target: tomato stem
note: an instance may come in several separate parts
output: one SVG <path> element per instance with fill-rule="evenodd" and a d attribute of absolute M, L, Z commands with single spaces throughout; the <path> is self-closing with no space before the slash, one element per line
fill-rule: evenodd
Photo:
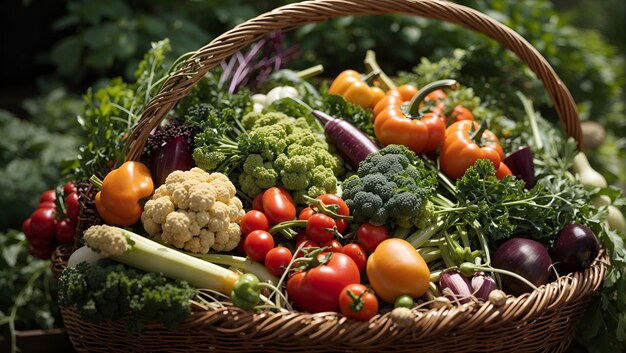
<path fill-rule="evenodd" d="M 267 231 L 271 234 L 274 234 L 286 230 L 290 229 L 293 227 L 306 227 L 307 221 L 305 220 L 294 220 L 290 221 L 287 221 L 281 222 L 275 225 Z"/>
<path fill-rule="evenodd" d="M 334 204 L 326 205 L 323 201 L 318 199 L 312 198 L 306 195 L 303 195 L 303 198 L 309 206 L 315 206 L 318 212 L 326 215 L 332 218 L 337 219 L 341 219 L 349 221 L 353 221 L 353 217 L 348 215 L 340 215 L 334 210 L 338 210 L 339 206 Z"/>
<path fill-rule="evenodd" d="M 429 94 L 437 90 L 447 88 L 454 90 L 458 89 L 458 81 L 451 79 L 445 79 L 432 82 L 423 87 L 416 96 L 415 95 L 409 104 L 407 111 L 407 114 L 411 117 L 418 117 L 420 105 Z"/>

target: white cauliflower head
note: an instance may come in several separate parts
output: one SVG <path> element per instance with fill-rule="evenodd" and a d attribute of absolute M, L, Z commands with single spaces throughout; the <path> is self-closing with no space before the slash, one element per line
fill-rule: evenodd
<path fill-rule="evenodd" d="M 222 173 L 208 173 L 199 168 L 194 168 L 188 171 L 174 171 L 166 179 L 165 183 L 156 190 L 151 199 L 145 205 L 141 219 L 146 232 L 159 240 L 173 245 L 178 248 L 197 253 L 207 253 L 212 249 L 219 251 L 229 251 L 236 247 L 242 235 L 238 224 L 245 213 L 241 201 L 235 196 L 236 189 L 232 182 Z"/>

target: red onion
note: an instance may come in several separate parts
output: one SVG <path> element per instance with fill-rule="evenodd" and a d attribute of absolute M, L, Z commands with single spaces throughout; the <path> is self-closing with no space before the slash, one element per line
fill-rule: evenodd
<path fill-rule="evenodd" d="M 467 278 L 463 276 L 460 272 L 453 270 L 455 271 L 448 271 L 442 274 L 439 280 L 439 285 L 442 291 L 448 289 L 454 294 L 448 296 L 451 301 L 455 302 L 457 301 L 461 304 L 467 303 L 472 295 L 470 283 Z"/>
<path fill-rule="evenodd" d="M 494 254 L 492 264 L 494 268 L 506 270 L 517 274 L 521 276 L 537 287 L 547 283 L 550 277 L 552 262 L 547 250 L 544 246 L 535 240 L 523 238 L 512 238 L 500 246 Z M 501 278 L 504 291 L 515 296 L 532 291 L 531 287 L 519 280 L 507 275 L 502 275 Z"/>
<path fill-rule="evenodd" d="M 486 301 L 489 300 L 489 295 L 493 290 L 497 289 L 497 285 L 495 280 L 490 276 L 482 272 L 478 272 L 474 274 L 471 280 L 471 286 L 473 290 L 475 297 Z"/>
<path fill-rule="evenodd" d="M 600 245 L 598 240 L 594 233 L 587 227 L 583 225 L 574 223 L 565 226 L 559 233 L 555 243 L 550 252 L 551 257 L 554 262 L 558 272 L 563 275 L 569 273 L 583 270 L 591 265 L 599 253 Z"/>

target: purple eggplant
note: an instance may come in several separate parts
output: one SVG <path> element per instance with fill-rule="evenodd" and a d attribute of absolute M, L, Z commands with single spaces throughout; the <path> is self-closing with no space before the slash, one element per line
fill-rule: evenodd
<path fill-rule="evenodd" d="M 478 272 L 474 274 L 471 280 L 471 285 L 475 297 L 486 301 L 489 300 L 489 295 L 493 290 L 497 289 L 497 284 L 493 277 L 488 275 L 483 272 Z"/>
<path fill-rule="evenodd" d="M 328 142 L 336 148 L 339 154 L 343 157 L 346 162 L 356 170 L 360 162 L 364 160 L 369 154 L 377 152 L 380 150 L 379 146 L 366 134 L 348 121 L 333 117 L 323 112 L 315 110 L 311 112 L 324 126 L 325 134 Z"/>
<path fill-rule="evenodd" d="M 552 261 L 546 248 L 540 243 L 534 240 L 525 238 L 512 238 L 501 245 L 495 253 L 492 260 L 492 264 L 494 268 L 506 270 L 517 274 L 521 276 L 537 287 L 547 283 L 551 274 Z M 517 296 L 531 291 L 533 289 L 520 280 L 508 275 L 501 275 L 502 285 L 505 292 Z"/>
<path fill-rule="evenodd" d="M 554 244 L 550 252 L 551 257 L 559 274 L 564 275 L 573 272 L 581 271 L 589 267 L 598 255 L 600 248 L 600 244 L 594 233 L 588 227 L 575 223 L 567 225 L 560 231 Z"/>
<path fill-rule="evenodd" d="M 172 172 L 176 170 L 189 170 L 195 165 L 192 156 L 192 150 L 184 136 L 177 136 L 170 140 L 159 149 L 151 154 L 150 167 L 151 172 L 155 186 L 156 187 L 163 184 L 167 176 Z"/>
<path fill-rule="evenodd" d="M 444 273 L 440 276 L 439 282 L 439 286 L 444 294 L 447 291 L 451 292 L 451 295 L 445 295 L 453 302 L 457 302 L 457 301 L 461 304 L 467 303 L 472 295 L 472 291 L 470 283 L 467 278 L 462 275 L 459 271 L 454 270 L 452 271 L 448 271 Z"/>
<path fill-rule="evenodd" d="M 536 183 L 535 167 L 532 152 L 530 147 L 526 146 L 510 154 L 504 159 L 504 163 L 508 166 L 514 176 L 524 181 L 526 189 L 532 189 Z"/>

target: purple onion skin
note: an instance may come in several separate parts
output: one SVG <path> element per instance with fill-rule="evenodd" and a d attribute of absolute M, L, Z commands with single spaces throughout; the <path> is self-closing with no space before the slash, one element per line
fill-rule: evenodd
<path fill-rule="evenodd" d="M 494 278 L 482 272 L 478 272 L 474 274 L 471 280 L 471 285 L 475 297 L 487 301 L 489 300 L 489 295 L 493 290 L 497 289 L 497 285 Z"/>
<path fill-rule="evenodd" d="M 513 175 L 525 182 L 525 188 L 529 190 L 535 186 L 536 182 L 535 168 L 532 151 L 531 151 L 530 147 L 526 146 L 512 153 L 505 158 L 504 162 L 510 169 Z"/>
<path fill-rule="evenodd" d="M 338 152 L 348 164 L 356 170 L 360 162 L 364 160 L 369 154 L 378 152 L 381 149 L 372 141 L 370 137 L 348 121 L 332 117 L 325 113 L 316 110 L 311 113 L 324 125 L 325 134 L 328 142 L 336 148 Z"/>
<path fill-rule="evenodd" d="M 191 169 L 195 164 L 192 155 L 192 151 L 185 138 L 181 136 L 177 136 L 169 141 L 164 145 L 155 153 L 152 154 L 150 164 L 150 169 L 155 187 L 162 185 L 169 174 L 176 170 L 181 170 L 186 171 Z"/>
<path fill-rule="evenodd" d="M 441 290 L 448 288 L 454 293 L 454 297 L 448 298 L 453 302 L 457 301 L 461 304 L 467 303 L 473 292 L 470 284 L 469 280 L 465 277 L 458 271 L 447 271 L 440 276 L 439 282 L 439 286 Z"/>
<path fill-rule="evenodd" d="M 493 257 L 492 262 L 493 267 L 513 272 L 525 278 L 537 287 L 546 284 L 550 278 L 552 262 L 547 250 L 544 246 L 535 240 L 524 238 L 512 238 L 504 243 L 498 248 Z M 510 276 L 505 275 L 501 275 L 502 285 L 505 292 L 517 296 L 526 293 L 531 292 L 533 289 L 521 281 Z"/>
<path fill-rule="evenodd" d="M 552 259 L 559 274 L 564 275 L 569 273 L 581 271 L 589 267 L 597 256 L 600 249 L 600 244 L 594 233 L 588 227 L 575 223 L 567 225 L 560 231 L 554 244 L 550 252 Z"/>

